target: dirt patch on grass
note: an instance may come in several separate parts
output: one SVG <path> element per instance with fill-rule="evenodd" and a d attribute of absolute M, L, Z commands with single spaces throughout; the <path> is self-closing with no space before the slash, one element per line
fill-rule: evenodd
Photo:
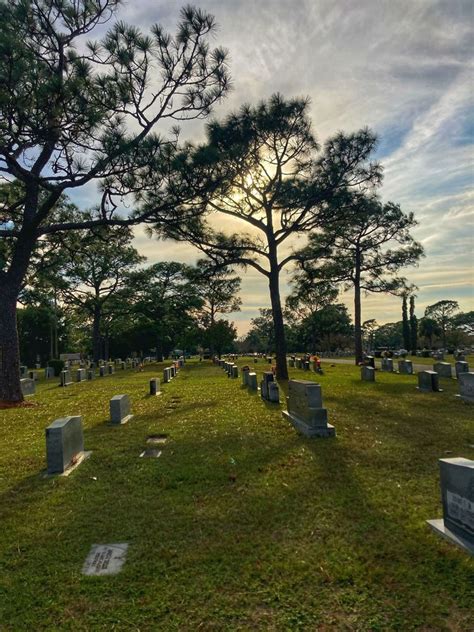
<path fill-rule="evenodd" d="M 20 402 L 0 401 L 0 410 L 4 409 L 21 408 L 30 408 L 39 406 L 39 403 L 37 402 L 24 401 Z"/>

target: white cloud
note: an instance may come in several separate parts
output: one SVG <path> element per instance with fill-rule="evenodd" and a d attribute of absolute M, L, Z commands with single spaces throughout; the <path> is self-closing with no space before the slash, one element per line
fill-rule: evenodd
<path fill-rule="evenodd" d="M 340 129 L 351 131 L 368 124 L 381 135 L 381 153 L 385 170 L 384 198 L 400 202 L 405 210 L 414 210 L 420 223 L 414 234 L 425 244 L 427 255 L 418 269 L 407 271 L 409 278 L 420 287 L 417 304 L 421 307 L 442 298 L 458 299 L 464 309 L 472 309 L 473 251 L 472 233 L 473 211 L 473 158 L 471 113 L 473 104 L 472 45 L 472 3 L 464 0 L 424 1 L 400 0 L 396 2 L 365 0 L 355 4 L 352 0 L 259 0 L 202 0 L 195 3 L 214 14 L 220 27 L 213 41 L 230 49 L 234 91 L 214 113 L 220 117 L 244 103 L 266 98 L 278 90 L 286 96 L 309 95 L 312 99 L 311 111 L 317 136 L 322 141 Z M 119 12 L 119 17 L 147 29 L 154 22 L 161 22 L 173 32 L 181 4 L 173 0 L 128 2 Z M 242 313 L 231 316 L 243 331 L 260 306 L 269 306 L 266 279 L 249 270 L 244 277 Z M 193 248 L 180 244 L 150 241 L 138 230 L 136 243 L 150 261 L 176 259 L 192 263 L 200 256 Z M 399 299 L 372 295 L 364 301 L 364 318 L 376 317 L 380 322 L 400 319 Z M 187 137 L 203 138 L 203 122 L 196 122 L 183 128 Z M 88 191 L 83 200 L 90 202 L 92 197 Z M 344 299 L 350 306 L 351 300 L 348 294 Z"/>

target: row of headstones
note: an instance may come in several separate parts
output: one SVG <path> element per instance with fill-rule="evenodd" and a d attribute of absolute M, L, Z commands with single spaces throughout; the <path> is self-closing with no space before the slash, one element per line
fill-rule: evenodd
<path fill-rule="evenodd" d="M 440 475 L 443 510 L 443 519 L 427 521 L 433 530 L 457 545 L 474 554 L 474 461 L 463 458 L 440 459 Z M 308 437 L 335 437 L 335 428 L 327 422 L 327 410 L 323 407 L 321 386 L 313 382 L 300 380 L 289 380 L 288 410 L 283 412 L 283 417 L 291 422 L 298 431 Z"/>
<path fill-rule="evenodd" d="M 297 357 L 289 357 L 288 360 L 288 364 L 290 368 L 296 368 L 301 369 L 305 371 L 314 370 L 316 373 L 317 367 L 317 363 L 314 361 L 305 360 L 305 359 Z"/>
<path fill-rule="evenodd" d="M 163 370 L 163 382 L 166 383 L 170 382 L 173 378 L 177 376 L 178 372 L 184 365 L 184 358 L 180 358 L 172 363 L 173 364 Z"/>
<path fill-rule="evenodd" d="M 239 370 L 237 365 L 233 362 L 229 362 L 224 359 L 218 359 L 217 363 L 226 373 L 229 378 L 237 379 L 239 376 Z"/>
<path fill-rule="evenodd" d="M 439 377 L 452 378 L 451 367 L 448 363 L 438 363 L 434 365 L 435 371 L 426 370 L 418 372 L 417 376 L 418 380 L 418 390 L 425 393 L 432 392 L 442 392 L 439 386 Z M 474 372 L 469 372 L 469 368 L 467 362 L 461 361 L 455 364 L 463 366 L 456 366 L 456 370 L 459 390 L 458 396 L 465 401 L 470 403 L 474 403 Z M 370 366 L 361 366 L 361 379 L 364 381 L 375 382 L 375 369 Z M 399 364 L 399 373 L 406 373 L 406 366 L 401 370 L 400 365 L 409 361 L 401 361 Z M 410 365 L 408 374 L 412 374 L 412 367 Z M 442 371 L 446 365 L 449 369 L 449 374 L 447 370 Z"/>
<path fill-rule="evenodd" d="M 452 366 L 450 363 L 442 362 L 433 363 L 433 370 L 441 377 L 452 378 Z M 412 361 L 406 360 L 398 360 L 398 371 L 402 374 L 413 374 L 413 366 Z M 469 372 L 469 363 L 463 360 L 458 360 L 455 364 L 455 373 L 457 379 L 460 374 Z M 393 360 L 390 358 L 383 358 L 381 364 L 381 370 L 385 372 L 393 372 L 394 370 Z M 374 365 L 371 365 L 374 369 Z"/>
<path fill-rule="evenodd" d="M 54 474 L 63 473 L 82 460 L 85 454 L 82 424 L 81 416 L 69 416 L 55 421 L 46 429 L 46 442 L 47 464 L 48 474 Z M 120 394 L 112 397 L 109 402 L 110 420 L 110 425 L 123 425 L 133 418 L 131 411 L 130 400 L 128 394 Z M 156 377 L 149 380 L 149 392 L 151 396 L 161 395 L 160 380 Z"/>
<path fill-rule="evenodd" d="M 135 368 L 141 364 L 149 363 L 153 361 L 151 357 L 147 357 L 142 360 L 135 358 L 128 358 L 125 360 L 118 359 L 108 362 L 102 360 L 98 360 L 97 367 L 95 362 L 91 361 L 79 361 L 75 362 L 69 361 L 64 361 L 64 369 L 73 369 L 75 365 L 79 369 L 83 369 L 88 370 L 103 367 L 113 366 L 116 368 L 124 370 L 128 368 Z M 41 369 L 41 364 L 36 364 L 36 371 L 29 371 L 27 366 L 23 365 L 20 366 L 20 377 L 23 378 L 28 377 L 37 380 L 38 376 L 37 372 Z M 44 370 L 44 375 L 46 379 L 52 378 L 56 377 L 54 367 L 46 366 Z"/>
<path fill-rule="evenodd" d="M 260 382 L 260 394 L 262 399 L 269 402 L 279 404 L 280 402 L 279 388 L 272 371 L 267 371 L 263 373 L 262 379 Z M 257 375 L 255 372 L 251 372 L 249 367 L 242 367 L 242 385 L 247 387 L 252 391 L 258 391 L 257 380 Z"/>

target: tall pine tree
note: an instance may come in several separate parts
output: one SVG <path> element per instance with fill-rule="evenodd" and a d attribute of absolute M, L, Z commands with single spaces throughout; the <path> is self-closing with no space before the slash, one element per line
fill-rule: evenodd
<path fill-rule="evenodd" d="M 411 345 L 410 324 L 408 318 L 407 297 L 404 293 L 402 303 L 402 327 L 404 347 L 407 350 L 409 350 Z"/>
<path fill-rule="evenodd" d="M 417 347 L 418 329 L 418 320 L 415 314 L 415 297 L 413 294 L 410 298 L 410 313 L 409 317 L 410 335 L 411 348 L 412 354 L 416 354 Z"/>

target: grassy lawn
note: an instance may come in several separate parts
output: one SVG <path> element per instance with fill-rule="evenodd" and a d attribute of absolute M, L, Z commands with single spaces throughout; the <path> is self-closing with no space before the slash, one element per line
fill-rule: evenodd
<path fill-rule="evenodd" d="M 41 381 L 33 408 L 0 411 L 0 630 L 9 630 L 430 630 L 474 630 L 474 563 L 466 554 L 433 535 L 424 520 L 441 516 L 437 459 L 448 456 L 474 457 L 473 408 L 456 399 L 457 382 L 441 379 L 442 394 L 419 394 L 415 389 L 416 377 L 377 372 L 375 384 L 360 382 L 360 369 L 348 365 L 326 366 L 323 377 L 291 369 L 292 377 L 321 381 L 330 423 L 336 427 L 337 439 L 302 439 L 281 417 L 281 407 L 264 403 L 208 362 L 190 362 L 156 399 L 148 396 L 148 378 L 161 375 L 162 365 L 149 365 L 142 374 L 129 371 L 62 389 Z M 45 463 L 44 428 L 56 418 L 81 413 L 85 430 L 85 447 L 94 454 L 68 477 L 43 478 Z M 130 542 L 127 560 L 120 575 L 94 578 L 81 575 L 81 567 L 93 543 Z M 107 427 L 109 397 L 121 393 L 129 393 L 135 418 L 123 427 Z M 167 433 L 168 440 L 159 459 L 138 459 L 149 434 Z M 261 361 L 255 367 L 260 374 L 267 366 Z"/>

